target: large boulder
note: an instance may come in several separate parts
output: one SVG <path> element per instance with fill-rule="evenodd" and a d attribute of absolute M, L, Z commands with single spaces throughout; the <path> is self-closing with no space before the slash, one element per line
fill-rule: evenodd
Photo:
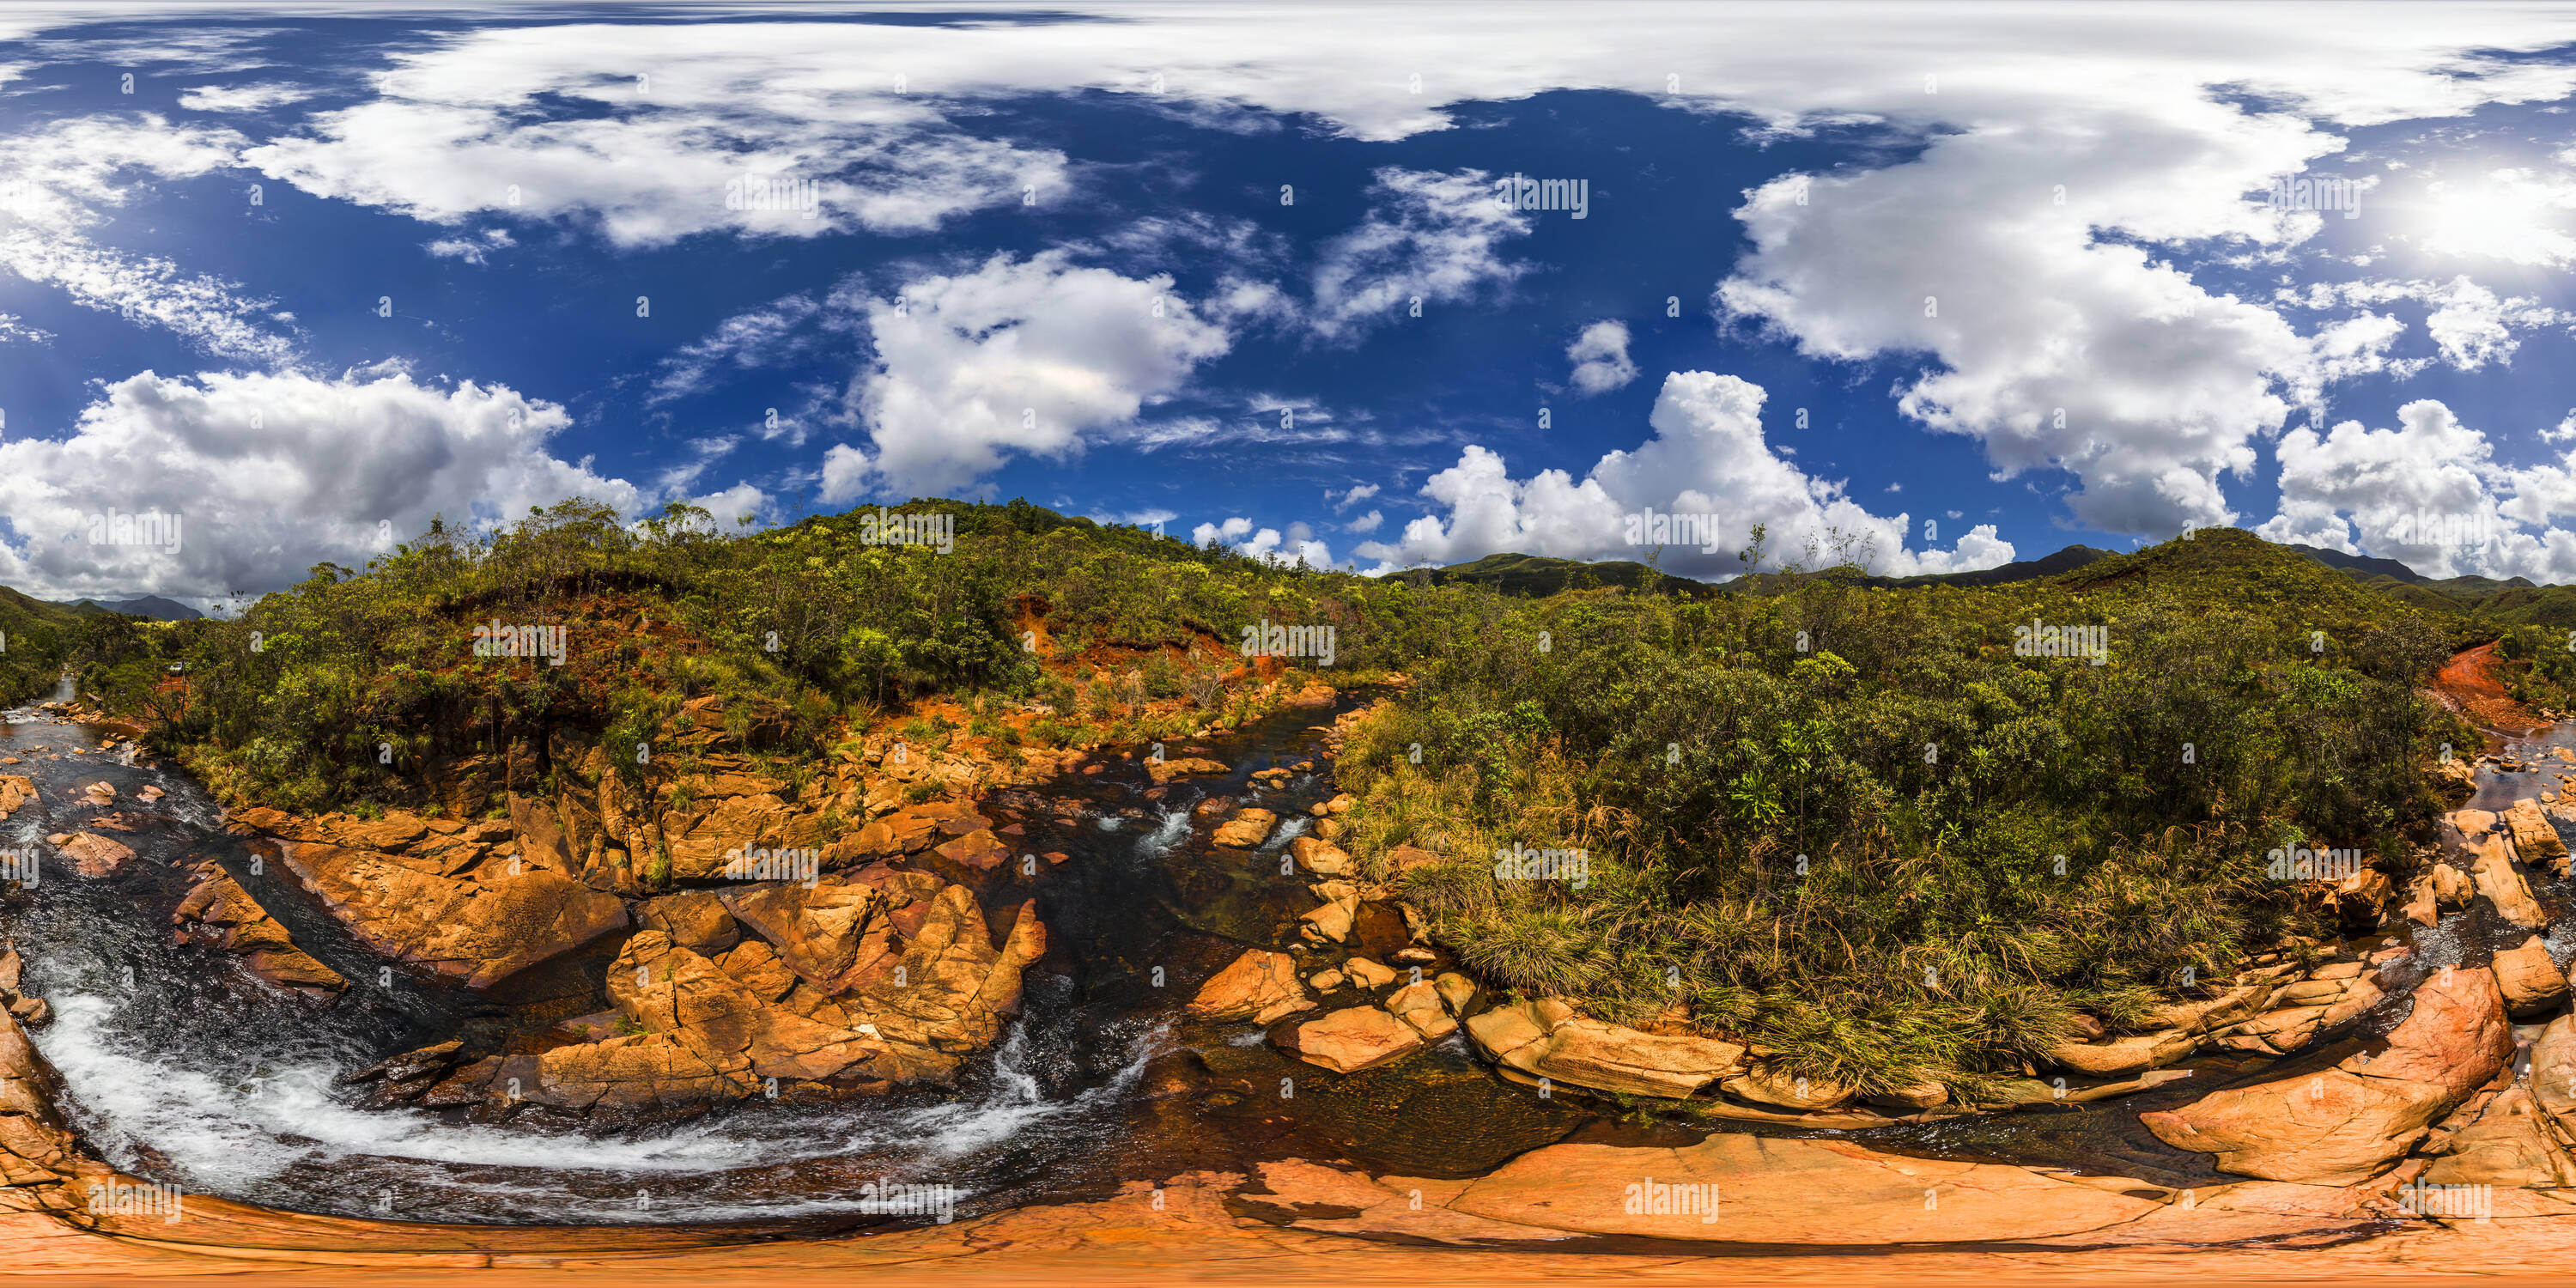
<path fill-rule="evenodd" d="M 2266 1179 L 2343 1186 L 2371 1178 L 2426 1137 L 2429 1127 L 2502 1069 L 2515 1050 L 2495 975 L 2488 970 L 2446 968 L 2416 989 L 2413 1012 L 2388 1037 L 2385 1051 L 2356 1055 L 2325 1071 L 2215 1092 L 2179 1110 L 2141 1114 L 2141 1121 L 2159 1138 L 2179 1148 L 2215 1155 L 2219 1170 Z"/>
<path fill-rule="evenodd" d="M 1600 1091 L 1677 1099 L 1693 1095 L 1712 1082 L 1744 1073 L 1744 1046 L 1696 1036 L 1662 1036 L 1577 1016 L 1569 1005 L 1550 999 L 1489 1009 L 1468 1019 L 1469 1034 L 1486 1054 L 1504 1066 L 1534 1077 Z"/>
<path fill-rule="evenodd" d="M 1720 1084 L 1724 1091 L 1742 1100 L 1801 1112 L 1836 1108 L 1847 1104 L 1857 1096 L 1856 1089 L 1840 1083 L 1798 1075 L 1784 1067 L 1766 1061 L 1755 1065 L 1745 1074 L 1725 1079 Z"/>
<path fill-rule="evenodd" d="M 470 987 L 485 988 L 520 971 L 576 949 L 628 925 L 624 902 L 549 869 L 524 864 L 481 867 L 472 878 L 438 876 L 379 852 L 300 842 L 283 846 L 288 867 L 360 939 L 382 955 L 464 980 Z"/>
<path fill-rule="evenodd" d="M 612 1011 L 563 1023 L 533 1052 L 493 1057 L 442 1076 L 424 1093 L 413 1078 L 400 1089 L 423 1105 L 482 1103 L 489 1114 L 531 1106 L 610 1122 L 678 1117 L 771 1090 L 788 1099 L 838 1098 L 907 1084 L 952 1082 L 966 1054 L 993 1043 L 1020 999 L 1022 971 L 1044 953 L 1045 935 L 1032 902 L 1021 904 L 1002 943 L 996 946 L 971 892 L 923 874 L 869 870 L 880 884 L 831 878 L 810 889 L 791 882 L 728 895 L 736 925 L 757 935 L 718 953 L 702 952 L 655 927 L 629 937 L 606 975 Z M 698 925 L 704 917 L 665 918 Z"/>
<path fill-rule="evenodd" d="M 2527 1080 L 2538 1108 L 2556 1121 L 2563 1136 L 2576 1141 L 2576 1017 L 2562 1015 L 2553 1020 L 2532 1044 Z"/>
<path fill-rule="evenodd" d="M 1289 842 L 1289 851 L 1300 869 L 1320 876 L 1337 877 L 1350 875 L 1352 867 L 1351 857 L 1339 847 L 1313 837 L 1299 836 Z"/>
<path fill-rule="evenodd" d="M 2464 1126 L 2447 1140 L 2419 1180 L 2428 1185 L 2487 1185 L 2526 1188 L 2562 1188 L 2576 1185 L 2576 1166 L 2558 1144 L 2531 1092 L 2522 1086 L 2509 1087 L 2491 1099 L 2473 1123 Z"/>
<path fill-rule="evenodd" d="M 1144 764 L 1149 776 L 1156 785 L 1168 784 L 1173 778 L 1192 775 L 1223 774 L 1230 772 L 1227 766 L 1217 761 L 1199 757 L 1179 757 L 1160 760 L 1149 760 Z"/>
<path fill-rule="evenodd" d="M 207 859 L 192 868 L 198 881 L 171 916 L 181 941 L 205 944 L 238 956 L 252 973 L 273 984 L 304 991 L 326 993 L 344 990 L 348 982 L 333 970 L 297 947 L 284 927 L 217 862 Z"/>
<path fill-rule="evenodd" d="M 2495 952 L 2491 963 L 2508 1016 L 2517 1019 L 2534 1019 L 2550 1014 L 2568 1001 L 2570 990 L 2568 978 L 2552 959 L 2546 941 L 2535 934 L 2517 948 Z"/>
<path fill-rule="evenodd" d="M 2534 866 L 2555 865 L 2569 859 L 2569 850 L 2544 813 L 2542 805 L 2537 799 L 2526 799 L 2517 802 L 2500 815 L 2501 822 L 2509 832 L 2518 856 L 2523 863 Z"/>
<path fill-rule="evenodd" d="M 2516 925 L 2533 930 L 2545 926 L 2548 920 L 2514 864 L 2512 843 L 2507 833 L 2494 829 L 2496 816 L 2482 811 L 2462 810 L 2447 816 L 2462 833 L 2461 849 L 2470 859 L 2470 875 L 2477 891 L 2491 901 L 2501 916 Z"/>
<path fill-rule="evenodd" d="M 1266 1027 L 1293 1014 L 1313 1008 L 1315 1002 L 1297 976 L 1295 962 L 1287 954 L 1257 949 L 1245 952 L 1202 986 L 1185 1011 L 1190 1018 L 1205 1021 L 1247 1020 Z"/>
<path fill-rule="evenodd" d="M 4 820 L 17 810 L 37 798 L 37 791 L 32 779 L 24 776 L 10 775 L 0 775 L 0 820 Z"/>
<path fill-rule="evenodd" d="M 1386 1009 L 1417 1029 L 1428 1039 L 1437 1040 L 1456 1030 L 1459 1024 L 1449 1013 L 1438 987 L 1431 980 L 1407 985 L 1391 994 L 1385 1002 Z"/>
<path fill-rule="evenodd" d="M 1394 1060 L 1423 1046 L 1423 1035 L 1415 1026 L 1376 1006 L 1358 1006 L 1332 1012 L 1321 1017 L 1277 1030 L 1273 1037 L 1278 1046 L 1304 1060 L 1339 1073 L 1352 1073 Z"/>
<path fill-rule="evenodd" d="M 2096 1042 L 2065 1042 L 2050 1051 L 2050 1062 L 2069 1071 L 2099 1077 L 2119 1076 L 2157 1068 L 2183 1058 L 2197 1050 L 2202 1041 L 2199 1035 L 2179 1030 L 2160 1030 L 2147 1033 L 2106 1038 Z"/>
<path fill-rule="evenodd" d="M 70 861 L 75 872 L 85 878 L 100 878 L 113 875 L 135 858 L 135 852 L 121 843 L 89 833 L 77 833 L 62 838 L 56 843 L 62 855 Z"/>
<path fill-rule="evenodd" d="M 1216 845 L 1245 849 L 1256 848 L 1266 840 L 1278 819 L 1273 811 L 1257 808 L 1246 808 L 1216 830 L 1213 840 Z"/>
<path fill-rule="evenodd" d="M 2461 869 L 2436 859 L 2410 885 L 2408 901 L 2402 914 L 2418 925 L 2436 925 L 2442 914 L 2464 908 L 2476 894 L 2475 884 L 2469 874 Z"/>

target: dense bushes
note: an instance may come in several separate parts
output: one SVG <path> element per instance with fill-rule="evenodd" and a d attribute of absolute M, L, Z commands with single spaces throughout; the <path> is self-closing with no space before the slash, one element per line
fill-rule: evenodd
<path fill-rule="evenodd" d="M 1450 857 L 1402 878 L 1448 944 L 1490 977 L 1531 993 L 1565 993 L 1633 1022 L 1682 1005 L 1691 1020 L 1791 1053 L 1806 1072 L 1881 1086 L 1939 1077 L 1969 1090 L 2061 1041 L 2078 1009 L 2119 1024 L 2175 990 L 2233 971 L 2244 949 L 2302 924 L 2288 888 L 2262 878 L 2268 848 L 2308 837 L 2393 855 L 2432 806 L 2415 765 L 2455 729 L 2412 690 L 2445 656 L 2437 625 L 2327 582 L 2301 588 L 2303 560 L 2210 535 L 2087 584 L 1872 590 L 1832 575 L 1697 602 L 1597 592 L 1527 602 L 1421 667 L 1409 700 L 1345 749 L 1344 782 L 1366 794 L 1362 848 L 1415 840 Z M 2105 660 L 2016 656 L 2015 625 L 2105 626 Z M 1496 879 L 1494 850 L 1585 850 L 1588 883 Z M 2256 589 L 2201 565 L 2250 563 Z"/>
<path fill-rule="evenodd" d="M 1409 584 L 1280 567 L 1126 528 L 1106 528 L 1032 507 L 917 502 L 904 512 L 949 515 L 956 535 L 950 551 L 874 542 L 868 513 L 817 518 L 777 531 L 721 535 L 704 513 L 681 505 L 633 526 L 593 502 L 568 501 L 478 538 L 439 525 L 358 572 L 325 564 L 292 591 L 266 596 L 234 621 L 189 623 L 148 633 L 87 669 L 94 686 L 119 676 L 119 707 L 155 709 L 160 737 L 222 791 L 303 811 L 412 793 L 424 758 L 500 753 L 531 730 L 564 723 L 636 737 L 698 695 L 723 694 L 731 719 L 755 721 L 769 745 L 812 748 L 830 726 L 931 693 L 1049 698 L 1064 710 L 1063 738 L 1131 702 L 1143 685 L 1219 709 L 1209 673 L 1260 620 L 1336 627 L 1341 674 L 1411 656 L 1462 592 L 1430 602 Z M 1136 682 L 1070 683 L 1037 665 L 1036 632 L 1058 658 L 1103 645 L 1196 647 L 1194 658 L 1158 657 Z M 474 658 L 471 631 L 487 625 L 563 627 L 566 661 Z M 155 695 L 150 682 L 172 663 L 186 668 L 185 693 Z"/>

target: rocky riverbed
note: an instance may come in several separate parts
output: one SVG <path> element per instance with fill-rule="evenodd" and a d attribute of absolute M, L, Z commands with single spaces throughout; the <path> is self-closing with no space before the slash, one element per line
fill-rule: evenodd
<path fill-rule="evenodd" d="M 1757 1049 L 1687 1031 L 1610 1025 L 1560 1000 L 1494 998 L 1436 947 L 1382 880 L 1428 853 L 1350 853 L 1330 758 L 1359 701 L 1331 695 L 1157 759 L 1103 752 L 996 781 L 859 752 L 803 785 L 768 779 L 715 744 L 688 810 L 647 816 L 608 773 L 480 820 L 225 813 L 114 730 L 23 712 L 0 740 L 0 840 L 38 856 L 40 880 L 10 896 L 0 980 L 0 1161 L 25 1251 L 144 1273 L 263 1249 L 292 1263 L 362 1255 L 410 1265 L 618 1262 L 674 1277 L 715 1267 L 856 1268 L 1012 1246 L 1031 1272 L 1077 1266 L 1396 1273 L 1431 1248 L 1559 1273 L 1648 1274 L 1712 1251 L 1910 1245 L 1925 1265 L 1975 1274 L 2050 1249 L 2130 1266 L 2256 1264 L 2294 1249 L 2320 1265 L 2385 1266 L 2482 1238 L 2494 1267 L 2556 1247 L 2576 1219 L 2576 1023 L 2567 1013 L 2567 866 L 2557 774 L 2576 754 L 2535 743 L 2456 772 L 2466 798 L 2401 883 L 2367 871 L 2311 887 L 2348 933 L 2271 952 L 2135 1032 L 2087 1034 L 1989 1104 L 1954 1106 L 1938 1086 L 1867 1096 L 1789 1076 Z M 811 871 L 725 870 L 741 850 L 816 854 Z M 133 1211 L 119 1186 L 171 1186 L 185 1219 Z M 681 879 L 642 881 L 636 856 L 666 850 Z"/>

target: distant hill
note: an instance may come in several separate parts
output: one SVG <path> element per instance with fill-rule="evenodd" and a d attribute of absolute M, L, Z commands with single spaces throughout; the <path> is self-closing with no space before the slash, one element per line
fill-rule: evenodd
<path fill-rule="evenodd" d="M 1774 589 L 1777 575 L 1768 574 L 1721 584 L 1679 576 L 1633 561 L 1587 562 L 1569 559 L 1506 553 L 1490 555 L 1476 561 L 1430 570 L 1430 582 L 1435 585 L 1459 582 L 1488 585 L 1511 595 L 1544 596 L 1559 593 L 1570 586 L 1641 588 L 1660 583 L 1670 593 L 1697 595 Z M 1892 578 L 1861 578 L 1862 584 L 1887 587 L 1930 585 L 1991 586 L 2052 576 L 2074 570 L 2113 553 L 2083 545 L 2073 545 L 2046 556 L 1977 571 Z"/>
<path fill-rule="evenodd" d="M 2428 578 L 2396 560 L 2355 555 L 2308 545 L 2292 544 L 2285 547 L 2418 608 L 2451 612 L 2500 625 L 2535 625 L 2576 629 L 2576 586 L 2556 585 L 2543 586 L 2522 577 L 2501 580 L 2479 576 L 2461 576 L 2443 579 Z"/>
<path fill-rule="evenodd" d="M 1491 555 L 1472 562 L 1430 570 L 1429 581 L 1435 585 L 1458 583 L 1488 585 L 1507 594 L 1544 597 L 1575 587 L 1653 587 L 1659 583 L 1669 592 L 1687 595 L 1703 595 L 1718 592 L 1719 586 L 1667 573 L 1635 561 L 1588 562 L 1559 558 L 1506 553 Z"/>
<path fill-rule="evenodd" d="M 89 599 L 66 602 L 57 601 L 58 606 L 76 611 L 104 611 L 162 621 L 199 620 L 203 614 L 185 605 L 159 596 L 144 596 L 139 598 L 122 601 L 100 601 Z"/>
<path fill-rule="evenodd" d="M 2191 567 L 2242 581 L 2250 593 L 2269 593 L 2263 585 L 2289 575 L 2302 564 L 2334 570 L 2349 583 L 2456 622 L 2463 638 L 2513 625 L 2536 625 L 2576 630 L 2576 585 L 2541 586 L 2521 577 L 2505 580 L 2474 576 L 2432 579 L 2395 560 L 2356 555 L 2310 545 L 2270 542 L 2240 528 L 2201 529 L 2190 542 L 2171 543 L 2126 555 L 2078 544 L 2039 558 L 1969 572 L 1859 579 L 1861 584 L 1889 588 L 1928 586 L 1987 587 L 2058 578 L 2079 591 L 2151 567 L 2160 571 Z M 1633 561 L 1596 562 L 1506 553 L 1429 571 L 1432 585 L 1459 582 L 1488 585 L 1512 595 L 1543 597 L 1574 587 L 1651 587 L 1659 582 L 1667 592 L 1688 595 L 1771 592 L 1786 588 L 1790 580 L 1771 573 L 1716 584 L 1673 575 Z M 2138 557 L 2159 550 L 2167 552 L 2141 564 Z"/>
<path fill-rule="evenodd" d="M 67 630 L 77 626 L 83 615 L 80 611 L 68 606 L 35 599 L 13 589 L 0 585 L 0 631 L 19 633 L 38 627 Z"/>
<path fill-rule="evenodd" d="M 2324 564 L 2350 573 L 2364 581 L 2376 576 L 2387 576 L 2407 585 L 2422 585 L 2432 581 L 2397 560 L 2348 554 L 2332 549 L 2297 543 L 2285 543 L 2285 548 Z"/>

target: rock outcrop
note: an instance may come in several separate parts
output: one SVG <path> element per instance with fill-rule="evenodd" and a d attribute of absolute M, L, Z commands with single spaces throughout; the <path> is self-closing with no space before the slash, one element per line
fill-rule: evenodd
<path fill-rule="evenodd" d="M 2217 1031 L 2213 1036 L 2218 1046 L 2260 1055 L 2286 1055 L 2305 1048 L 2320 1035 L 2361 1015 L 2383 999 L 2384 992 L 2363 962 L 2339 962 L 2321 967 L 2307 978 L 2276 989 L 2269 1000 L 2275 1008 Z"/>
<path fill-rule="evenodd" d="M 2528 1088 L 2513 1086 L 2491 1097 L 2475 1118 L 2428 1152 L 2436 1156 L 2418 1179 L 2426 1185 L 2484 1185 L 2521 1188 L 2560 1188 L 2576 1186 L 2576 1165 L 2553 1137 L 2547 1120 Z"/>
<path fill-rule="evenodd" d="M 2413 1012 L 2387 1038 L 2387 1048 L 2375 1055 L 2365 1052 L 2318 1073 L 2216 1092 L 2180 1110 L 2142 1114 L 2140 1119 L 2157 1137 L 2179 1148 L 2215 1155 L 2219 1170 L 2266 1179 L 2341 1186 L 2368 1179 L 2415 1147 L 2434 1123 L 2496 1074 L 2515 1051 L 2495 975 L 2484 969 L 2446 968 L 2415 990 Z"/>
<path fill-rule="evenodd" d="M 28 996 L 22 992 L 23 962 L 13 945 L 0 944 L 0 1007 L 29 1027 L 41 1027 L 50 1022 L 52 1015 L 50 1004 L 44 998 Z"/>
<path fill-rule="evenodd" d="M 48 838 L 70 862 L 74 871 L 81 877 L 95 879 L 113 875 L 135 859 L 135 852 L 121 843 L 89 833 L 79 833 Z"/>
<path fill-rule="evenodd" d="M 1318 1018 L 1280 1029 L 1273 1038 L 1282 1049 L 1304 1060 L 1339 1073 L 1351 1073 L 1391 1061 L 1420 1048 L 1425 1042 L 1420 1030 L 1388 1012 L 1372 1005 L 1336 1010 Z"/>
<path fill-rule="evenodd" d="M 2068 1071 L 2096 1077 L 2124 1077 L 2163 1066 L 2191 1055 L 2226 1029 L 2259 1015 L 2270 998 L 2275 984 L 2271 975 L 2257 970 L 2235 978 L 2213 996 L 2163 1006 L 2145 1018 L 2145 1032 L 2129 1035 L 2108 1035 L 2089 1041 L 2070 1041 L 2051 1049 L 2050 1062 Z"/>
<path fill-rule="evenodd" d="M 1687 1148 L 1661 1149 L 1566 1143 L 1537 1149 L 1470 1183 L 1446 1204 L 1451 1210 L 1493 1220 L 1601 1235 L 1786 1244 L 2005 1242 L 2095 1231 L 2161 1211 L 2167 1202 L 2161 1189 L 2132 1182 L 2096 1185 L 2004 1165 L 1895 1157 L 1840 1140 L 1774 1139 L 1721 1132 Z"/>
<path fill-rule="evenodd" d="M 1689 1097 L 1713 1082 L 1744 1074 L 1744 1046 L 1709 1038 L 1659 1036 L 1579 1016 L 1565 1003 L 1551 999 L 1489 1009 L 1466 1020 L 1475 1044 L 1500 1064 L 1529 1076 L 1600 1091 L 1677 1099 Z"/>
<path fill-rule="evenodd" d="M 1257 848 L 1267 839 L 1277 821 L 1277 815 L 1273 811 L 1259 808 L 1246 808 L 1216 830 L 1213 839 L 1218 846 L 1248 849 Z"/>
<path fill-rule="evenodd" d="M 559 1027 L 572 1041 L 461 1065 L 458 1052 L 444 1053 L 450 1067 L 417 1071 L 403 1084 L 423 1105 L 479 1103 L 485 1116 L 505 1116 L 529 1105 L 563 1115 L 618 1121 L 672 1118 L 773 1090 L 785 1099 L 828 1099 L 954 1079 L 964 1056 L 991 1044 L 1019 1003 L 1022 971 L 1045 952 L 1045 932 L 1032 903 L 1022 904 L 1002 944 L 995 945 L 972 893 L 930 875 L 873 868 L 804 885 L 783 882 L 725 894 L 721 910 L 736 941 L 727 948 L 715 911 L 691 902 L 649 908 L 646 919 L 681 929 L 690 944 L 663 928 L 646 928 L 628 939 L 606 977 L 613 1010 Z"/>
<path fill-rule="evenodd" d="M 198 881 L 171 916 L 181 942 L 204 944 L 238 956 L 253 974 L 275 985 L 309 992 L 332 993 L 346 989 L 346 979 L 294 945 L 286 929 L 215 860 L 205 860 L 191 867 Z"/>
<path fill-rule="evenodd" d="M 548 856 L 534 850 L 505 854 L 493 844 L 508 832 L 393 814 L 374 822 L 299 819 L 273 810 L 251 809 L 236 814 L 234 823 L 288 839 L 281 847 L 288 868 L 363 941 L 379 954 L 485 987 L 627 926 L 624 902 L 542 863 Z"/>
<path fill-rule="evenodd" d="M 56 1107 L 62 1091 L 60 1077 L 32 1044 L 15 1015 L 0 1015 L 0 1184 L 9 1187 L 48 1187 L 63 1184 L 82 1162 L 79 1144 Z"/>
<path fill-rule="evenodd" d="M 2508 1016 L 2517 1019 L 2535 1019 L 2549 1014 L 2568 1001 L 2570 993 L 2568 977 L 2551 958 L 2545 939 L 2535 935 L 2516 948 L 2494 953 L 2491 963 Z"/>
<path fill-rule="evenodd" d="M 2569 857 L 2568 849 L 2544 813 L 2541 802 L 2535 799 L 2526 799 L 2517 802 L 2499 816 L 2513 842 L 2517 856 L 2523 863 L 2534 867 L 2562 865 Z"/>
<path fill-rule="evenodd" d="M 2515 851 L 2510 823 L 2493 812 L 2462 809 L 2445 816 L 2445 823 L 2459 834 L 2458 851 L 2468 860 L 2471 878 L 2478 893 L 2488 898 L 2501 916 L 2516 925 L 2533 930 L 2545 926 L 2547 919 L 2514 863 Z"/>
<path fill-rule="evenodd" d="M 1264 1027 L 1316 1005 L 1297 977 L 1294 960 L 1284 953 L 1256 949 L 1247 951 L 1203 985 L 1185 1010 L 1191 1019 L 1213 1022 L 1247 1020 Z"/>

